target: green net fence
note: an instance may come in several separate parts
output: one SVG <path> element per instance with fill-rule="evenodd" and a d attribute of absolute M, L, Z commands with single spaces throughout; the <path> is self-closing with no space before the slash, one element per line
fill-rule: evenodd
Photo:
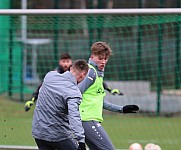
<path fill-rule="evenodd" d="M 181 111 L 181 58 L 180 37 L 181 31 L 180 27 L 181 19 L 181 15 L 70 15 L 38 15 L 27 15 L 27 23 L 23 25 L 21 15 L 14 15 L 12 16 L 0 16 L 0 33 L 1 37 L 0 46 L 0 93 L 5 93 L 14 100 L 22 102 L 28 99 L 42 81 L 45 74 L 49 71 L 57 67 L 59 58 L 61 54 L 66 52 L 70 54 L 74 60 L 82 58 L 88 60 L 90 52 L 90 46 L 97 41 L 104 41 L 110 44 L 113 53 L 106 67 L 105 74 L 105 79 L 110 87 L 120 89 L 124 94 L 124 96 L 113 96 L 108 93 L 105 99 L 116 104 L 123 105 L 132 103 L 140 105 L 140 115 L 131 116 L 125 116 L 115 115 L 113 119 L 108 112 L 105 112 L 105 120 L 103 124 L 111 137 L 116 148 L 128 148 L 128 145 L 134 142 L 138 142 L 144 145 L 151 142 L 156 143 L 162 146 L 164 150 L 180 149 L 181 137 L 180 127 L 181 119 L 178 117 Z M 8 119 L 16 117 L 17 120 L 22 120 L 21 125 L 15 121 L 13 126 L 5 129 L 0 128 L 0 133 L 2 132 L 0 139 L 0 144 L 21 145 L 35 145 L 31 136 L 31 119 L 33 110 L 29 113 L 24 114 L 24 107 L 22 103 L 15 103 L 12 101 L 2 102 L 0 107 L 2 110 L 2 118 L 6 116 L 10 109 L 13 113 L 8 114 L 8 117 L 2 120 L 1 124 L 5 127 Z M 24 134 L 22 136 L 18 131 L 11 129 L 18 124 Z M 159 117 L 149 119 L 148 115 L 156 115 L 161 117 Z M 163 115 L 170 116 L 175 116 L 169 119 L 161 116 Z M 9 139 L 7 135 L 12 136 L 12 131 L 14 136 Z M 5 108 L 10 105 L 14 108 Z M 28 136 L 26 133 L 28 128 Z"/>
<path fill-rule="evenodd" d="M 157 88 L 158 74 L 160 74 L 160 82 L 164 89 L 174 89 L 180 88 L 180 64 L 179 36 L 180 37 L 179 26 L 181 18 L 180 15 L 165 15 L 128 16 L 121 16 L 117 15 L 113 16 L 102 16 L 73 16 L 27 16 L 27 38 L 25 42 L 21 40 L 23 30 L 20 16 L 11 17 L 6 17 L 4 21 L 5 22 L 1 30 L 2 40 L 1 59 L 4 59 L 3 68 L 7 68 L 7 73 L 9 76 L 4 82 L 5 87 L 12 86 L 12 93 L 13 91 L 13 85 L 8 85 L 8 79 L 13 81 L 13 75 L 17 72 L 19 79 L 17 78 L 17 83 L 14 87 L 18 86 L 18 82 L 25 86 L 25 81 L 27 76 L 32 74 L 41 80 L 44 74 L 49 70 L 56 67 L 59 57 L 62 52 L 69 52 L 74 59 L 81 58 L 87 59 L 89 56 L 89 50 L 92 43 L 99 40 L 108 42 L 113 50 L 113 55 L 107 67 L 105 79 L 110 80 L 149 80 L 153 89 Z M 26 76 L 21 80 L 21 73 Z M 14 65 L 14 63 L 19 63 L 19 65 Z M 9 66 L 12 71 L 8 70 Z M 23 64 L 25 60 L 27 64 Z M 30 73 L 33 69 L 34 73 Z M 12 76 L 12 80 L 8 78 Z M 33 65 L 34 61 L 37 63 Z M 24 67 L 26 69 L 23 73 Z M 9 89 L 2 89 L 6 91 Z"/>

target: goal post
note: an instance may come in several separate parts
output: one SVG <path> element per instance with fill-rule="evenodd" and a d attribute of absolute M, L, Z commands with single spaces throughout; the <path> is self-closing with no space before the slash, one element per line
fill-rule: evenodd
<path fill-rule="evenodd" d="M 166 119 L 161 117 L 162 115 L 173 116 L 181 113 L 180 97 L 181 93 L 181 49 L 180 45 L 181 27 L 181 9 L 177 8 L 173 9 L 160 9 L 58 9 L 54 10 L 50 9 L 0 9 L 0 38 L 0 93 L 8 93 L 11 98 L 21 100 L 21 102 L 28 100 L 41 82 L 48 71 L 52 70 L 58 66 L 58 60 L 61 54 L 65 53 L 69 53 L 74 60 L 79 59 L 84 59 L 88 60 L 90 55 L 90 46 L 97 41 L 103 41 L 108 42 L 113 51 L 113 55 L 111 56 L 105 69 L 104 79 L 110 87 L 119 89 L 125 95 L 121 96 L 114 96 L 107 92 L 105 99 L 113 103 L 121 105 L 132 104 L 136 104 L 140 106 L 140 116 L 135 117 L 130 115 L 129 117 L 122 117 L 119 123 L 120 116 L 116 116 L 118 119 L 112 120 L 113 125 L 105 121 L 105 125 L 113 143 L 117 149 L 124 148 L 128 148 L 128 145 L 134 142 L 139 142 L 145 145 L 150 141 L 154 141 L 166 150 L 180 148 L 180 121 L 179 117 L 172 120 L 173 126 Z M 9 145 L 21 143 L 25 145 L 35 146 L 32 137 L 27 136 L 27 130 L 30 131 L 31 116 L 29 115 L 27 120 L 22 112 L 24 105 L 15 107 L 14 102 L 6 107 L 13 106 L 12 113 L 8 114 L 6 120 L 10 120 L 14 123 L 13 129 L 6 128 L 7 121 L 3 124 L 4 130 L 1 127 L 0 132 L 6 137 L 0 139 L 2 145 Z M 23 28 L 21 20 L 22 16 L 27 16 L 27 26 Z M 16 127 L 17 122 L 12 119 L 11 115 L 16 115 L 14 118 L 19 121 L 25 121 L 25 124 L 20 124 Z M 22 31 L 26 29 L 26 39 L 22 40 Z M 161 116 L 155 119 L 146 117 L 150 115 L 154 115 Z M 104 113 L 108 119 L 114 119 L 114 117 L 109 117 L 105 111 Z M 12 132 L 15 133 L 11 139 L 7 141 Z M 17 132 L 17 128 L 21 128 L 21 133 Z M 3 109 L 2 113 L 8 111 Z M 18 116 L 22 116 L 19 120 Z M 7 137 L 5 133 L 9 133 Z M 160 133 L 158 135 L 153 133 Z M 141 122 L 142 119 L 146 119 Z"/>

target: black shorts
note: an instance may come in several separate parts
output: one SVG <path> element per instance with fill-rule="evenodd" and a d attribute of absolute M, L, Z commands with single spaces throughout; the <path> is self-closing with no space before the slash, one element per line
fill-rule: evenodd
<path fill-rule="evenodd" d="M 35 137 L 35 141 L 37 145 L 39 150 L 76 150 L 78 149 L 78 145 L 76 141 L 73 139 L 68 139 L 61 141 L 57 142 L 53 142 L 45 141 L 40 139 L 36 139 Z"/>

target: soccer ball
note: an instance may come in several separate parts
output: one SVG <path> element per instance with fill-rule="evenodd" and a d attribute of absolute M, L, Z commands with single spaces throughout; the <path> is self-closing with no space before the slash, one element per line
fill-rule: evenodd
<path fill-rule="evenodd" d="M 129 150 L 143 150 L 142 145 L 138 143 L 134 143 L 130 145 Z"/>
<path fill-rule="evenodd" d="M 154 150 L 161 150 L 161 147 L 159 145 L 155 145 L 154 148 Z"/>
<path fill-rule="evenodd" d="M 161 150 L 160 146 L 158 145 L 156 145 L 152 143 L 148 143 L 144 148 L 144 150 Z"/>
<path fill-rule="evenodd" d="M 149 143 L 145 145 L 144 150 L 154 150 L 155 144 L 151 143 Z"/>

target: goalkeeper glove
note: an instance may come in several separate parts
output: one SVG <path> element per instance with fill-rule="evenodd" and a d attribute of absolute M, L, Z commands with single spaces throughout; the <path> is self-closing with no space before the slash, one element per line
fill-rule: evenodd
<path fill-rule="evenodd" d="M 29 111 L 31 107 L 34 103 L 35 99 L 33 96 L 31 100 L 30 100 L 25 103 L 25 111 Z"/>
<path fill-rule="evenodd" d="M 111 92 L 112 95 L 119 94 L 117 95 L 122 95 L 124 94 L 120 92 L 119 89 L 112 89 Z"/>
<path fill-rule="evenodd" d="M 137 105 L 125 105 L 124 107 L 123 105 L 122 113 L 134 113 L 138 112 L 139 108 Z"/>
<path fill-rule="evenodd" d="M 109 87 L 107 89 L 112 95 L 119 94 L 117 95 L 122 95 L 124 94 L 120 92 L 119 89 L 112 89 Z"/>
<path fill-rule="evenodd" d="M 86 150 L 86 148 L 85 143 L 79 142 L 79 145 L 78 150 Z"/>

